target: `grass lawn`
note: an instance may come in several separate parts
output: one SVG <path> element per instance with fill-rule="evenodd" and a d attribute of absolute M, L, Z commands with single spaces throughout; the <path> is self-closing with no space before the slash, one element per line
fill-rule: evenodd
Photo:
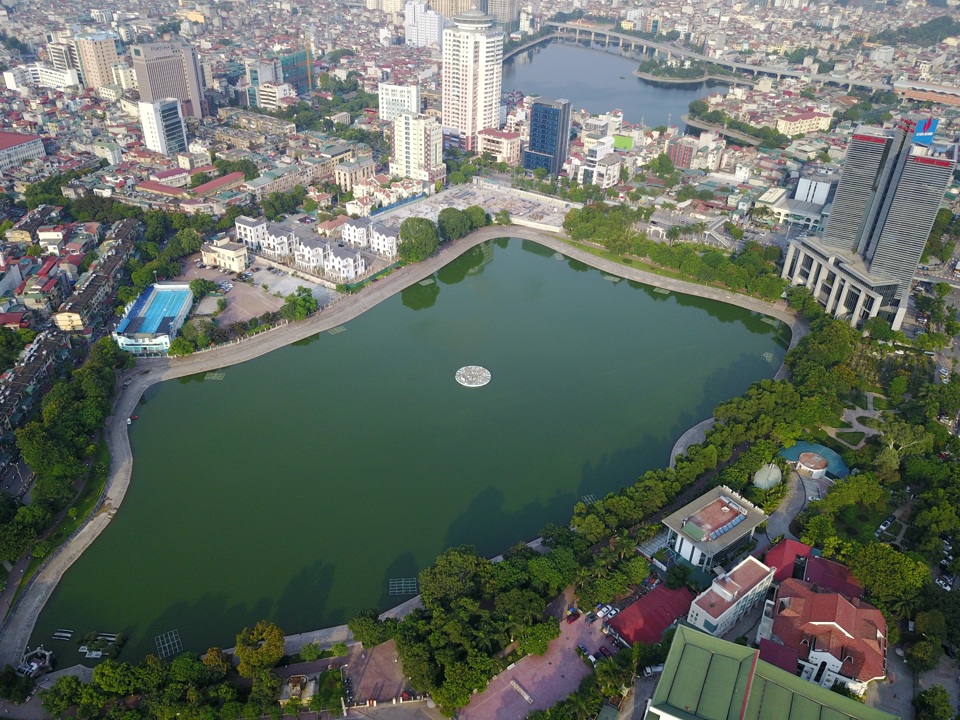
<path fill-rule="evenodd" d="M 94 455 L 90 474 L 82 490 L 75 500 L 67 514 L 46 540 L 49 542 L 51 553 L 55 550 L 83 524 L 94 508 L 106 483 L 110 465 L 110 456 L 105 440 L 101 437 Z M 20 589 L 42 563 L 44 558 L 38 558 L 34 557 L 26 569 L 20 582 Z M 97 473 L 95 467 L 102 466 L 108 469 L 102 473 Z"/>
<path fill-rule="evenodd" d="M 877 419 L 869 416 L 863 415 L 856 418 L 859 423 L 866 427 L 875 428 L 877 424 Z"/>
<path fill-rule="evenodd" d="M 889 409 L 890 405 L 888 399 L 883 397 L 874 397 L 873 402 L 873 406 L 875 410 L 885 410 Z"/>
<path fill-rule="evenodd" d="M 899 535 L 903 526 L 899 521 L 894 521 L 890 526 L 885 532 L 888 535 L 893 539 L 896 539 Z"/>
<path fill-rule="evenodd" d="M 846 443 L 852 447 L 857 445 L 865 437 L 863 432 L 856 431 L 854 432 L 838 432 L 836 435 L 838 439 Z"/>
<path fill-rule="evenodd" d="M 839 513 L 833 521 L 840 537 L 847 540 L 853 540 L 865 543 L 875 541 L 874 532 L 890 513 L 890 508 L 886 507 L 876 510 L 859 506 L 849 506 Z"/>

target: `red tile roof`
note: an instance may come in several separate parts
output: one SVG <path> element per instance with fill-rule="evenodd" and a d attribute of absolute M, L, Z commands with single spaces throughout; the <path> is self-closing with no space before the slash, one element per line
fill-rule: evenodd
<path fill-rule="evenodd" d="M 191 193 L 196 196 L 201 196 L 206 194 L 210 194 L 217 191 L 221 187 L 234 183 L 238 183 L 244 180 L 244 174 L 241 172 L 233 172 L 200 185 L 192 189 Z"/>
<path fill-rule="evenodd" d="M 852 576 L 846 567 L 835 562 L 819 557 L 811 557 L 807 562 L 804 579 L 808 583 L 817 587 L 821 592 L 827 590 L 838 593 L 847 598 L 863 598 L 863 589 L 859 582 Z"/>
<path fill-rule="evenodd" d="M 29 142 L 40 139 L 40 137 L 36 135 L 32 135 L 0 131 L 0 150 L 4 150 Z"/>
<path fill-rule="evenodd" d="M 765 554 L 764 560 L 765 564 L 776 569 L 774 581 L 779 583 L 791 577 L 794 569 L 794 562 L 797 557 L 809 557 L 812 551 L 811 546 L 789 539 L 784 539 Z"/>
<path fill-rule="evenodd" d="M 643 642 L 649 644 L 654 644 L 660 641 L 665 630 L 678 619 L 686 616 L 694 598 L 693 593 L 686 588 L 671 590 L 664 585 L 660 585 L 615 616 L 608 624 L 628 643 Z"/>
<path fill-rule="evenodd" d="M 796 674 L 798 666 L 798 653 L 796 649 L 776 643 L 765 638 L 760 640 L 759 653 L 759 658 L 792 674 Z"/>
<path fill-rule="evenodd" d="M 879 610 L 857 599 L 849 601 L 837 593 L 818 593 L 806 583 L 790 578 L 781 583 L 778 594 L 773 633 L 784 645 L 796 649 L 801 659 L 808 660 L 812 647 L 821 652 L 827 652 L 841 662 L 841 675 L 863 682 L 885 676 L 886 622 Z"/>

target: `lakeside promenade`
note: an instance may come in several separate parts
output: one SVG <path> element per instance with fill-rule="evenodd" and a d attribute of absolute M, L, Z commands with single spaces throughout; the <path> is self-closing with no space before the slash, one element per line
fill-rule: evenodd
<path fill-rule="evenodd" d="M 429 276 L 468 250 L 487 240 L 506 237 L 530 240 L 606 273 L 675 292 L 739 306 L 780 320 L 792 328 L 791 349 L 806 332 L 807 327 L 783 300 L 772 303 L 716 288 L 665 277 L 596 256 L 574 244 L 539 230 L 513 225 L 483 227 L 458 241 L 444 245 L 435 255 L 418 264 L 405 266 L 368 285 L 355 295 L 347 296 L 304 321 L 288 324 L 247 339 L 183 358 L 140 359 L 135 369 L 126 371 L 118 378 L 118 391 L 112 414 L 107 420 L 105 431 L 111 458 L 110 472 L 100 503 L 90 519 L 63 545 L 47 559 L 28 581 L 0 627 L 0 664 L 16 664 L 29 640 L 38 617 L 62 576 L 108 525 L 123 501 L 131 479 L 134 461 L 129 441 L 127 418 L 132 415 L 144 392 L 155 383 L 195 374 L 217 370 L 254 359 L 277 349 L 350 321 L 409 286 Z M 333 637 L 338 641 L 348 639 L 341 627 L 290 636 L 291 645 Z M 399 608 L 408 612 L 416 606 L 412 599 Z M 775 378 L 786 377 L 787 369 L 782 365 Z"/>

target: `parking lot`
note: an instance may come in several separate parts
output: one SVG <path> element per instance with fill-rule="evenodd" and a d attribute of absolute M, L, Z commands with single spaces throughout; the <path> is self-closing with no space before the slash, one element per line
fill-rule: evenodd
<path fill-rule="evenodd" d="M 560 620 L 560 637 L 552 642 L 545 656 L 526 656 L 492 680 L 485 691 L 474 696 L 469 706 L 458 713 L 460 720 L 520 720 L 532 711 L 546 709 L 566 697 L 578 688 L 581 681 L 590 674 L 590 668 L 577 652 L 577 646 L 582 644 L 592 653 L 599 656 L 599 648 L 604 644 L 614 653 L 615 648 L 601 631 L 601 621 L 588 625 L 582 617 L 572 624 Z M 516 683 L 533 701 L 529 704 L 512 683 Z"/>
<path fill-rule="evenodd" d="M 219 284 L 228 283 L 232 288 L 222 288 L 223 295 L 227 300 L 227 308 L 217 317 L 221 327 L 236 322 L 244 322 L 254 317 L 279 310 L 283 305 L 286 296 L 296 291 L 298 285 L 308 287 L 321 306 L 328 305 L 336 299 L 337 295 L 335 291 L 301 276 L 295 277 L 289 269 L 270 271 L 270 265 L 259 259 L 250 267 L 257 269 L 247 282 L 239 280 L 234 273 L 223 273 L 212 267 L 199 268 L 195 261 L 198 256 L 187 259 L 184 273 L 177 279 L 187 282 L 196 278 L 203 278 Z M 208 302 L 201 306 L 198 314 L 212 314 L 216 304 Z"/>

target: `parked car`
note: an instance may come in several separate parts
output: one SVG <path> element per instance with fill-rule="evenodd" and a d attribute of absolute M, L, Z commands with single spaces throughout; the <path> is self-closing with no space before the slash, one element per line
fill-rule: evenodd
<path fill-rule="evenodd" d="M 612 608 L 608 614 L 607 617 L 609 619 L 613 617 L 619 613 L 621 611 L 617 608 Z"/>
<path fill-rule="evenodd" d="M 580 617 L 580 613 L 576 611 L 573 611 L 566 616 L 566 623 L 570 624 L 574 623 Z"/>
<path fill-rule="evenodd" d="M 597 617 L 602 618 L 608 615 L 613 608 L 609 605 L 605 605 L 597 611 Z"/>
<path fill-rule="evenodd" d="M 586 648 L 583 644 L 580 644 L 577 646 L 579 651 L 585 656 L 589 654 Z"/>
<path fill-rule="evenodd" d="M 599 649 L 600 654 L 604 657 L 606 658 L 610 658 L 612 657 L 612 653 L 606 647 L 602 646 Z"/>
<path fill-rule="evenodd" d="M 585 621 L 585 623 L 589 625 L 596 621 L 598 619 L 596 614 L 592 613 L 590 613 L 586 616 Z"/>
<path fill-rule="evenodd" d="M 936 583 L 939 587 L 948 592 L 952 591 L 952 586 L 948 583 L 942 578 L 937 578 Z"/>

